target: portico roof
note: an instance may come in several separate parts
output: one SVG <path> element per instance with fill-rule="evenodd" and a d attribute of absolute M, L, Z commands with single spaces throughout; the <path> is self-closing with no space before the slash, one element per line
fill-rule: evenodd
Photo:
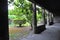
<path fill-rule="evenodd" d="M 28 0 L 30 1 L 37 4 L 38 5 L 46 9 L 51 12 L 55 15 L 56 15 L 60 16 L 60 0 Z"/>

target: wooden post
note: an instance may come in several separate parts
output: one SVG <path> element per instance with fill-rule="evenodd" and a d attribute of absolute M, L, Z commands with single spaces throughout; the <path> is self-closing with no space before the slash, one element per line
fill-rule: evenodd
<path fill-rule="evenodd" d="M 32 27 L 33 25 L 33 29 L 34 33 L 38 32 L 36 31 L 37 27 L 37 23 L 36 12 L 36 4 L 34 4 L 36 3 L 32 4 L 33 8 L 33 14 L 32 19 L 33 17 L 32 21 L 33 19 L 33 24 Z"/>
<path fill-rule="evenodd" d="M 9 40 L 9 34 L 8 31 L 9 33 L 8 26 L 8 4 L 7 0 L 0 0 L 0 40 Z"/>

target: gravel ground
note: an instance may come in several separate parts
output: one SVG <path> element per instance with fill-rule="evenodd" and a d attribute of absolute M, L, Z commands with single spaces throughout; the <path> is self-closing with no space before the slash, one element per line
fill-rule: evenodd
<path fill-rule="evenodd" d="M 25 37 L 29 34 L 31 30 L 29 29 L 32 27 L 18 27 L 20 28 L 14 27 L 16 28 L 9 28 L 9 40 L 19 40 Z"/>

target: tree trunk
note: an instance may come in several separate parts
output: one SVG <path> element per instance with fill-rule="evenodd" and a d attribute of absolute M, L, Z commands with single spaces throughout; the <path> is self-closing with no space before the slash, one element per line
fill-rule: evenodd
<path fill-rule="evenodd" d="M 32 22 L 31 24 L 30 22 L 31 26 L 31 30 L 33 30 Z"/>
<path fill-rule="evenodd" d="M 19 24 L 19 27 L 22 27 L 22 24 Z"/>

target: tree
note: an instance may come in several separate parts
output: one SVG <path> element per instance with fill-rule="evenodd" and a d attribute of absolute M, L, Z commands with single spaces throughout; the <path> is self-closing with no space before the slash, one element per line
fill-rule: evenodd
<path fill-rule="evenodd" d="M 12 3 L 13 6 L 14 6 L 14 10 L 10 10 L 8 11 L 9 12 L 9 15 L 16 15 L 16 18 L 14 20 L 17 20 L 17 21 L 20 20 L 19 22 L 16 23 L 20 24 L 20 26 L 26 22 L 30 23 L 32 25 L 32 14 L 33 14 L 33 8 L 32 8 L 32 3 L 31 2 L 27 2 L 27 0 L 14 0 L 14 1 L 10 1 L 10 5 Z M 42 16 L 40 14 L 37 15 L 38 17 L 37 19 L 39 19 L 40 16 Z M 37 8 L 38 11 L 40 12 L 39 9 Z M 25 20 L 25 22 L 24 23 L 22 23 Z M 21 23 L 20 21 L 22 21 Z M 20 22 L 20 23 L 19 23 Z"/>
<path fill-rule="evenodd" d="M 32 12 L 31 11 L 32 8 L 31 8 L 31 3 L 27 3 L 26 0 L 14 0 L 14 1 L 11 1 L 11 3 L 14 2 L 14 10 L 9 10 L 9 15 L 16 15 L 16 18 L 14 20 L 17 20 L 17 21 L 20 20 L 19 22 L 16 23 L 20 24 L 21 27 L 22 22 L 20 22 L 20 21 L 23 21 L 26 20 L 27 22 L 31 23 L 30 21 L 31 21 Z M 20 22 L 20 23 L 19 23 Z"/>

